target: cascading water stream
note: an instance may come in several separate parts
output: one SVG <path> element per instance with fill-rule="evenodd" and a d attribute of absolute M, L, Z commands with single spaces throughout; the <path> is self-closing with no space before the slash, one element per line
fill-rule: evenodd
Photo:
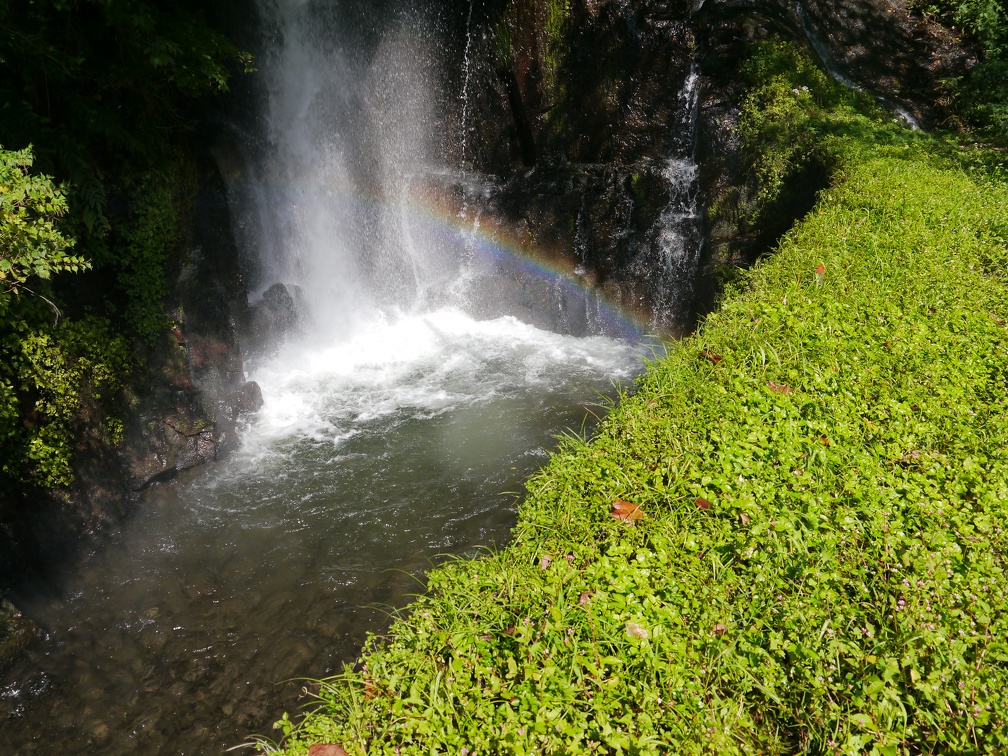
<path fill-rule="evenodd" d="M 653 270 L 654 299 L 657 303 L 656 312 L 691 313 L 700 254 L 703 241 L 702 218 L 697 182 L 699 173 L 697 159 L 700 70 L 698 63 L 694 60 L 684 80 L 677 99 L 677 108 L 670 132 L 670 153 L 660 173 L 667 187 L 669 199 L 652 233 L 656 255 L 639 263 Z"/>

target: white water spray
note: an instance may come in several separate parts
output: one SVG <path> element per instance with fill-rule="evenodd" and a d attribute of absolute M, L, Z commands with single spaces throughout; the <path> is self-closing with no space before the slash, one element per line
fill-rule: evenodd
<path fill-rule="evenodd" d="M 602 303 L 590 294 L 572 303 L 568 284 L 549 280 L 527 283 L 486 253 L 479 215 L 465 212 L 469 196 L 481 188 L 442 165 L 438 125 L 446 121 L 443 107 L 458 106 L 444 96 L 435 28 L 416 15 L 362 7 L 356 16 L 349 9 L 323 9 L 301 0 L 279 0 L 261 7 L 272 35 L 260 63 L 266 106 L 262 126 L 267 150 L 247 157 L 258 185 L 244 223 L 255 231 L 261 271 L 260 290 L 278 282 L 301 290 L 311 325 L 302 338 L 289 340 L 274 358 L 258 364 L 250 377 L 260 382 L 266 403 L 258 427 L 249 431 L 247 445 L 257 455 L 277 442 L 296 437 L 341 443 L 383 412 L 425 413 L 446 411 L 530 388 L 534 381 L 525 363 L 555 363 L 550 380 L 585 369 L 601 378 L 636 370 L 638 350 L 607 339 L 588 340 L 544 332 L 510 316 L 508 297 L 525 297 L 512 310 L 562 332 L 605 333 Z M 440 187 L 462 192 L 463 212 L 435 214 L 422 204 Z M 465 123 L 473 7 L 469 8 L 462 105 Z M 361 19 L 380 17 L 386 28 L 361 27 Z M 536 306 L 551 311 L 549 317 L 536 317 Z"/>

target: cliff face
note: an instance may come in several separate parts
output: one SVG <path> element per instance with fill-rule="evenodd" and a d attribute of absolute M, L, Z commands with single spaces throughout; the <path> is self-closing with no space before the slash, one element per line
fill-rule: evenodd
<path fill-rule="evenodd" d="M 242 351 L 237 335 L 240 324 L 247 319 L 247 300 L 237 253 L 231 233 L 224 186 L 211 160 L 193 158 L 189 164 L 192 187 L 189 206 L 183 216 L 183 237 L 178 256 L 169 260 L 170 296 L 165 305 L 175 326 L 154 345 L 137 345 L 142 362 L 140 373 L 115 401 L 124 426 L 117 444 L 99 427 L 86 423 L 78 430 L 73 459 L 74 485 L 68 489 L 32 492 L 20 500 L 0 500 L 0 590 L 27 569 L 46 569 L 71 554 L 83 535 L 105 529 L 125 516 L 138 493 L 153 483 L 169 479 L 177 473 L 215 459 L 233 443 L 241 414 L 258 409 L 262 401 L 258 386 L 244 380 Z M 82 416 L 97 416 L 85 407 Z"/>
<path fill-rule="evenodd" d="M 626 307 L 649 313 L 653 326 L 674 333 L 690 329 L 698 313 L 712 306 L 718 283 L 712 272 L 721 265 L 748 265 L 810 207 L 824 177 L 812 170 L 789 178 L 788 204 L 758 228 L 746 222 L 746 196 L 754 191 L 744 160 L 738 125 L 741 85 L 731 77 L 752 42 L 776 36 L 800 43 L 834 78 L 869 94 L 912 128 L 930 128 L 951 122 L 940 82 L 967 72 L 975 58 L 949 30 L 910 10 L 902 0 L 844 0 L 838 2 L 767 0 L 706 0 L 687 2 L 576 0 L 564 5 L 545 0 L 516 0 L 472 29 L 461 157 L 467 165 L 505 179 L 500 207 L 507 222 L 537 242 L 562 251 L 576 269 Z M 726 196 L 735 197 L 733 210 L 713 219 L 707 209 Z M 700 250 L 695 260 L 685 250 Z"/>

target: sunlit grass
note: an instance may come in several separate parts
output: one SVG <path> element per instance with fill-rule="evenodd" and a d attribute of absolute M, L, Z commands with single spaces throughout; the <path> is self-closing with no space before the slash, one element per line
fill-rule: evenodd
<path fill-rule="evenodd" d="M 1008 192 L 992 166 L 933 139 L 892 134 L 894 130 L 842 108 L 814 110 L 815 123 L 843 125 L 816 138 L 834 173 L 814 211 L 786 235 L 776 253 L 750 270 L 696 333 L 654 364 L 587 442 L 571 436 L 546 468 L 531 480 L 512 543 L 499 553 L 450 563 L 430 574 L 430 591 L 366 651 L 362 665 L 321 685 L 321 706 L 296 727 L 281 725 L 288 754 L 304 754 L 312 743 L 339 743 L 351 753 L 920 753 L 998 753 L 1008 748 L 1008 615 L 1005 611 L 1008 496 L 1008 279 Z M 646 516 L 633 525 L 610 516 L 616 498 L 640 504 Z M 801 128 L 801 112 L 781 106 L 767 112 L 788 114 L 788 129 Z"/>

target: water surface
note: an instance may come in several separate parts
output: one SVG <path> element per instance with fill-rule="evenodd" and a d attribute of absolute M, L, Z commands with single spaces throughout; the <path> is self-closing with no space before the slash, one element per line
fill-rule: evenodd
<path fill-rule="evenodd" d="M 450 308 L 425 314 L 381 316 L 343 340 L 320 338 L 290 346 L 255 370 L 267 404 L 246 430 L 242 448 L 231 457 L 175 483 L 151 489 L 123 527 L 56 574 L 23 584 L 14 599 L 48 634 L 0 684 L 0 738 L 4 753 L 205 754 L 241 743 L 251 733 L 266 733 L 279 714 L 300 707 L 301 679 L 330 675 L 355 658 L 367 631 L 386 628 L 390 611 L 423 589 L 422 573 L 448 554 L 470 554 L 506 543 L 524 479 L 545 461 L 558 433 L 581 430 L 617 382 L 628 383 L 641 366 L 641 346 L 605 337 L 571 337 L 540 330 L 510 317 L 481 321 Z"/>

